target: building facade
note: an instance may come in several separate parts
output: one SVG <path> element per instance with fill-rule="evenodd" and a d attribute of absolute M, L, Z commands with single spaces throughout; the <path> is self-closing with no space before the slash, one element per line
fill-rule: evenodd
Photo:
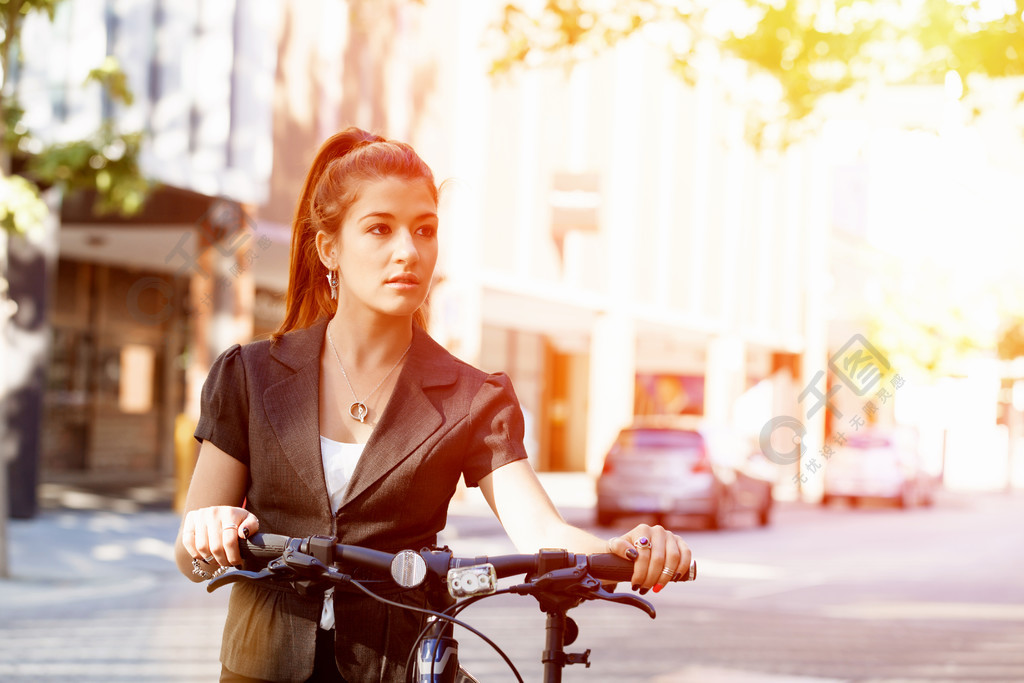
<path fill-rule="evenodd" d="M 124 126 L 147 129 L 146 171 L 168 185 L 141 218 L 113 221 L 64 210 L 54 306 L 44 477 L 167 476 L 175 471 L 174 433 L 196 418 L 198 391 L 212 358 L 227 346 L 272 331 L 281 315 L 291 217 L 306 168 L 320 142 L 342 126 L 356 125 L 412 143 L 433 168 L 442 185 L 442 257 L 430 303 L 430 332 L 454 354 L 485 369 L 510 373 L 525 410 L 531 459 L 540 470 L 597 472 L 616 431 L 640 416 L 694 416 L 756 436 L 772 415 L 793 413 L 800 388 L 827 356 L 824 289 L 829 226 L 818 150 L 810 143 L 773 156 L 755 153 L 744 141 L 742 112 L 727 101 L 713 63 L 690 88 L 669 71 L 658 51 L 634 39 L 572 69 L 523 70 L 503 79 L 492 78 L 485 39 L 500 4 L 460 0 L 421 4 L 393 2 L 92 2 L 62 4 L 49 41 L 39 43 L 38 67 L 23 78 L 53 79 L 52 60 L 83 61 L 44 47 L 85 43 L 93 60 L 114 53 L 125 66 L 138 99 L 130 109 L 112 106 L 97 95 L 74 94 L 62 108 L 40 100 L 29 109 L 67 135 L 76 116 L 99 120 L 106 112 Z"/>

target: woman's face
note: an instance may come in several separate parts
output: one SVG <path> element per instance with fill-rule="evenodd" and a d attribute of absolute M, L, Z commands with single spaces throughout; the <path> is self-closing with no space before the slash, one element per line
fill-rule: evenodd
<path fill-rule="evenodd" d="M 394 316 L 411 316 L 426 298 L 438 254 L 437 234 L 438 226 L 437 208 L 426 181 L 386 178 L 381 180 L 363 182 L 358 191 L 358 199 L 349 207 L 335 242 L 326 244 L 327 250 L 339 270 L 339 306 L 362 307 L 376 313 Z"/>

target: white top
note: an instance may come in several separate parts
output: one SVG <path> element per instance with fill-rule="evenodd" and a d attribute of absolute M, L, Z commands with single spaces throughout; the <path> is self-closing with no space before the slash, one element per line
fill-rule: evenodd
<path fill-rule="evenodd" d="M 336 512 L 339 508 L 355 469 L 364 449 L 365 444 L 337 442 L 321 435 L 320 438 L 322 459 L 327 487 L 330 499 L 332 512 Z M 327 630 L 334 629 L 333 588 L 326 591 L 320 622 L 320 627 Z"/>
<path fill-rule="evenodd" d="M 347 488 L 348 483 L 352 476 L 363 451 L 365 444 L 339 442 L 320 435 L 322 461 L 333 513 L 338 510 Z"/>

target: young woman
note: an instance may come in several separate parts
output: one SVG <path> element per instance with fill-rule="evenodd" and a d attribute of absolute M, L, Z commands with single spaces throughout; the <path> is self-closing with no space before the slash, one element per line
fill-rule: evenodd
<path fill-rule="evenodd" d="M 202 391 L 202 413 L 195 435 L 202 443 L 176 547 L 179 569 L 193 581 L 240 562 L 238 541 L 259 530 L 293 536 L 330 535 L 342 542 L 391 551 L 432 545 L 445 525 L 448 506 L 460 477 L 480 490 L 520 552 L 555 546 L 581 553 L 612 552 L 634 561 L 633 589 L 656 588 L 690 565 L 690 550 L 681 539 L 658 526 L 641 525 L 607 542 L 566 523 L 552 504 L 525 458 L 523 413 L 505 374 L 486 374 L 452 357 L 425 333 L 421 311 L 437 260 L 438 194 L 431 171 L 409 146 L 350 128 L 330 138 L 319 151 L 305 181 L 294 221 L 286 319 L 272 339 L 229 348 L 215 361 Z M 222 647 L 222 681 L 405 680 L 404 662 L 421 620 L 416 614 L 354 595 L 304 596 L 288 591 L 240 582 L 233 587 Z M 392 598 L 420 605 L 423 598 L 400 593 Z"/>

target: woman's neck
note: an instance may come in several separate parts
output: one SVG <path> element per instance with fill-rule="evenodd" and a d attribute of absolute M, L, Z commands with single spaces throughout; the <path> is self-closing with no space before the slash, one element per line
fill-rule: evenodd
<path fill-rule="evenodd" d="M 412 317 L 355 316 L 339 311 L 332 318 L 327 327 L 333 343 L 341 355 L 347 370 L 357 371 L 361 368 L 372 368 L 390 362 L 404 354 L 412 339 Z"/>

